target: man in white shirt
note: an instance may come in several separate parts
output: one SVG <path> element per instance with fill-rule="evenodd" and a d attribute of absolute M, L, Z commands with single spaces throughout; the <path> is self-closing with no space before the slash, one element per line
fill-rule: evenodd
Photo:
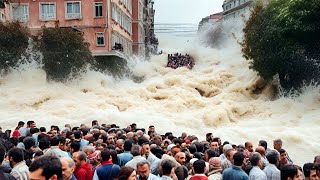
<path fill-rule="evenodd" d="M 151 171 L 150 165 L 148 161 L 146 159 L 145 161 L 139 162 L 137 165 L 137 171 L 139 175 L 138 176 L 138 180 L 157 180 L 161 179 L 159 177 L 152 174 Z"/>
<path fill-rule="evenodd" d="M 272 150 L 267 154 L 266 158 L 267 157 L 269 164 L 265 167 L 263 171 L 266 173 L 267 179 L 268 180 L 274 180 L 281 179 L 280 172 L 280 171 L 276 166 L 279 162 L 279 155 L 277 151 L 273 150 Z"/>
<path fill-rule="evenodd" d="M 22 149 L 18 148 L 13 148 L 8 152 L 8 156 L 9 158 L 10 164 L 13 168 L 10 174 L 16 178 L 16 180 L 28 180 L 28 177 L 29 169 L 24 160 L 24 153 Z"/>
<path fill-rule="evenodd" d="M 131 167 L 132 168 L 136 170 L 137 170 L 137 165 L 138 163 L 146 160 L 146 158 L 142 157 L 140 153 L 141 151 L 141 149 L 139 145 L 134 145 L 131 150 L 132 151 L 130 151 L 133 156 L 133 159 L 126 163 L 125 166 Z"/>
<path fill-rule="evenodd" d="M 250 161 L 253 167 L 252 168 L 250 171 L 249 176 L 249 180 L 267 180 L 267 177 L 265 173 L 261 170 L 263 167 L 263 163 L 261 155 L 259 153 L 255 152 L 256 153 L 253 153 L 250 159 Z"/>

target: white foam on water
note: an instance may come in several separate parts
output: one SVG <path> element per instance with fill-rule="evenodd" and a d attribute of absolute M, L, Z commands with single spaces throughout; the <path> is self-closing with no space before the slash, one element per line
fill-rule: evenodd
<path fill-rule="evenodd" d="M 272 139 L 281 138 L 284 143 L 284 147 L 295 162 L 300 165 L 306 162 L 311 162 L 314 156 L 320 154 L 319 133 L 320 113 L 320 89 L 316 87 L 307 87 L 301 96 L 293 98 L 281 97 L 272 101 L 272 86 L 265 86 L 258 94 L 253 91 L 258 87 L 263 87 L 263 83 L 256 74 L 248 68 L 248 62 L 242 58 L 238 44 L 233 42 L 221 49 L 215 49 L 204 47 L 195 40 L 185 37 L 172 37 L 164 35 L 160 37 L 160 48 L 167 53 L 173 53 L 177 51 L 190 54 L 196 59 L 196 66 L 191 70 L 180 68 L 175 70 L 165 67 L 167 62 L 167 54 L 152 57 L 151 61 L 135 60 L 129 64 L 134 75 L 145 78 L 143 82 L 135 83 L 129 79 L 116 80 L 109 76 L 98 72 L 90 71 L 83 75 L 81 80 L 77 79 L 67 83 L 47 82 L 45 71 L 31 65 L 15 71 L 0 79 L 0 123 L 3 129 L 13 129 L 19 121 L 35 120 L 38 126 L 63 125 L 68 123 L 74 126 L 78 126 L 83 123 L 90 125 L 92 119 L 97 119 L 101 123 L 115 123 L 123 127 L 135 122 L 141 127 L 147 128 L 152 123 L 161 134 L 170 131 L 178 136 L 183 132 L 196 135 L 204 139 L 207 132 L 212 132 L 216 136 L 235 144 L 243 144 L 248 140 L 253 142 L 256 147 L 259 140 L 264 139 L 269 143 L 269 147 L 272 148 Z"/>

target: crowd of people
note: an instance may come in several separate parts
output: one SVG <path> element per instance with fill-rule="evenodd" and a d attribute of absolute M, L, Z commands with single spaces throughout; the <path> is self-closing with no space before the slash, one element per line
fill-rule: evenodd
<path fill-rule="evenodd" d="M 122 44 L 118 43 L 115 43 L 115 44 L 112 49 L 113 50 L 117 50 L 121 52 L 123 52 L 123 48 Z"/>
<path fill-rule="evenodd" d="M 320 180 L 320 156 L 316 156 L 310 163 L 304 164 L 302 168 L 294 164 L 287 153 L 280 138 L 273 141 L 273 150 L 269 148 L 267 142 L 263 140 L 256 142 L 255 147 L 251 141 L 238 145 L 226 141 L 222 142 L 222 138 L 216 137 L 211 133 L 206 134 L 205 140 L 201 140 L 200 137 L 183 133 L 179 136 L 174 136 L 170 131 L 161 136 L 154 127 L 150 125 L 148 129 L 140 128 L 134 123 L 122 129 L 114 124 L 100 124 L 95 119 L 90 127 L 83 124 L 78 127 L 71 127 L 68 123 L 61 129 L 53 124 L 48 130 L 44 127 L 37 128 L 35 121 L 27 121 L 26 127 L 24 122 L 20 121 L 12 134 L 9 129 L 3 133 L 0 127 L 0 180 L 77 180 L 166 180 L 222 180 Z"/>
<path fill-rule="evenodd" d="M 177 53 L 173 54 L 168 54 L 168 62 L 166 67 L 170 67 L 171 68 L 176 69 L 180 67 L 185 67 L 189 69 L 192 69 L 194 65 L 194 61 L 192 57 L 189 55 L 188 54 L 184 55 Z"/>

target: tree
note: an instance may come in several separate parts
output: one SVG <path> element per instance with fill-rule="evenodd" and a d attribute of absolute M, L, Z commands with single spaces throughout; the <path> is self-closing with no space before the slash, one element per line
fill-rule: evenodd
<path fill-rule="evenodd" d="M 20 25 L 19 22 L 15 22 L 1 23 L 0 21 L 0 71 L 4 71 L 7 72 L 12 68 L 16 67 L 19 63 L 19 61 L 21 57 L 25 51 L 28 46 L 28 42 L 29 38 L 28 30 Z"/>
<path fill-rule="evenodd" d="M 93 61 L 92 55 L 89 49 L 89 43 L 86 43 L 84 39 L 83 34 L 74 30 L 70 28 L 62 28 L 56 27 L 54 28 L 43 28 L 43 33 L 40 40 L 40 48 L 43 54 L 43 67 L 47 74 L 47 78 L 53 80 L 64 81 L 71 77 L 75 77 L 79 75 L 84 70 L 86 66 L 89 62 Z"/>
<path fill-rule="evenodd" d="M 299 89 L 304 83 L 309 83 L 312 81 L 320 81 L 319 65 L 320 61 L 320 28 L 320 5 L 319 0 L 311 0 L 307 1 L 301 0 L 273 0 L 265 7 L 259 4 L 255 7 L 249 20 L 248 20 L 244 29 L 244 39 L 242 43 L 242 51 L 246 59 L 250 60 L 251 68 L 258 72 L 259 75 L 270 81 L 275 75 L 279 75 L 280 82 L 282 87 L 287 90 L 294 88 Z"/>

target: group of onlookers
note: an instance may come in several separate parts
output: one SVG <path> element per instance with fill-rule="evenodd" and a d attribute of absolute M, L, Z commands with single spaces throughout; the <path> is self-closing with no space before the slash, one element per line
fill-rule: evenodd
<path fill-rule="evenodd" d="M 139 129 L 136 124 L 132 124 L 123 129 L 114 124 L 100 124 L 95 119 L 90 127 L 83 124 L 78 127 L 71 127 L 68 123 L 61 129 L 53 124 L 48 131 L 45 127 L 37 128 L 35 121 L 28 121 L 26 127 L 24 122 L 20 121 L 13 132 L 7 131 L 4 134 L 0 128 L 0 180 L 40 180 L 44 179 L 59 180 L 134 180 L 138 179 L 145 180 L 209 180 L 303 180 L 320 180 L 320 156 L 316 156 L 312 162 L 304 164 L 302 168 L 293 164 L 280 139 L 273 140 L 273 149 L 269 148 L 265 140 L 258 141 L 255 147 L 252 142 L 236 145 L 226 141 L 222 143 L 221 139 L 208 132 L 205 140 L 201 140 L 196 136 L 183 133 L 179 136 L 174 136 L 171 132 L 161 135 L 156 132 L 154 126 L 150 126 L 147 130 L 143 128 Z"/>
<path fill-rule="evenodd" d="M 168 60 L 167 67 L 169 67 L 175 69 L 179 68 L 180 67 L 185 67 L 189 69 L 192 69 L 194 65 L 194 61 L 192 57 L 190 55 L 186 54 L 187 55 L 183 55 L 176 53 L 174 54 L 168 54 Z"/>

